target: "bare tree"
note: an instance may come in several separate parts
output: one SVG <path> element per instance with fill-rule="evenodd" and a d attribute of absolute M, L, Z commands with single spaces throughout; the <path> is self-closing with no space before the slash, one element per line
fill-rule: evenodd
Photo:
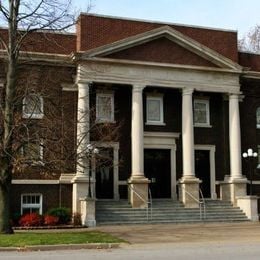
<path fill-rule="evenodd" d="M 17 164 L 17 151 L 20 149 L 21 143 L 31 143 L 38 138 L 37 133 L 33 133 L 33 126 L 29 131 L 29 122 L 25 126 L 16 114 L 21 104 L 21 96 L 18 95 L 17 79 L 19 70 L 19 61 L 21 50 L 25 41 L 34 33 L 40 31 L 43 33 L 51 31 L 62 31 L 71 27 L 75 22 L 74 15 L 71 11 L 70 0 L 0 0 L 0 17 L 3 24 L 7 25 L 7 33 L 2 32 L 0 36 L 1 47 L 5 49 L 6 73 L 6 81 L 3 90 L 3 94 L 4 100 L 1 104 L 2 114 L 1 122 L 3 127 L 3 130 L 0 136 L 0 227 L 0 233 L 12 233 L 12 229 L 10 223 L 10 192 L 12 175 Z M 17 143 L 17 139 L 22 137 L 23 142 Z M 35 95 L 32 99 L 38 98 Z M 27 139 L 24 138 L 27 134 Z"/>
<path fill-rule="evenodd" d="M 256 53 L 259 53 L 260 51 L 260 25 L 257 24 L 241 39 L 238 41 L 238 46 L 239 50 L 244 51 L 248 51 Z"/>

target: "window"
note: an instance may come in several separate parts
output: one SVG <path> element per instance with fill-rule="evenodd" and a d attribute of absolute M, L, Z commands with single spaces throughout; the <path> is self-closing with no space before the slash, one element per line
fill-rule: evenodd
<path fill-rule="evenodd" d="M 258 107 L 256 111 L 256 127 L 260 129 L 260 107 Z"/>
<path fill-rule="evenodd" d="M 195 99 L 194 102 L 194 122 L 195 126 L 204 126 L 209 127 L 210 125 L 210 121 L 209 114 L 210 116 L 209 109 L 209 100 L 197 99 Z"/>
<path fill-rule="evenodd" d="M 37 141 L 39 142 L 30 142 L 26 143 L 23 147 L 23 154 L 25 161 L 34 164 L 42 164 L 43 156 L 43 145 L 42 141 Z"/>
<path fill-rule="evenodd" d="M 21 197 L 21 212 L 22 216 L 24 214 L 36 212 L 40 214 L 42 214 L 42 195 L 40 194 L 22 194 Z"/>
<path fill-rule="evenodd" d="M 31 94 L 23 98 L 23 117 L 26 118 L 39 119 L 43 118 L 43 99 L 42 97 L 35 94 Z"/>
<path fill-rule="evenodd" d="M 146 99 L 146 124 L 153 125 L 166 125 L 164 124 L 163 105 L 163 96 L 156 96 L 148 95 Z"/>
<path fill-rule="evenodd" d="M 96 100 L 96 120 L 100 122 L 114 122 L 114 94 L 112 93 L 97 93 Z"/>

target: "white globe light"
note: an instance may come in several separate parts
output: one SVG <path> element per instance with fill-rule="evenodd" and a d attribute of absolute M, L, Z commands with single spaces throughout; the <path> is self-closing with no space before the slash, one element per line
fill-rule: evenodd
<path fill-rule="evenodd" d="M 99 153 L 99 149 L 95 148 L 94 147 L 94 151 L 93 149 L 94 154 L 98 154 Z"/>
<path fill-rule="evenodd" d="M 247 158 L 248 156 L 248 154 L 246 153 L 244 153 L 242 154 L 243 158 Z"/>
<path fill-rule="evenodd" d="M 253 154 L 253 157 L 257 157 L 258 155 L 255 151 Z"/>
<path fill-rule="evenodd" d="M 247 154 L 248 152 L 248 156 L 253 156 L 253 150 L 250 148 L 249 147 Z"/>

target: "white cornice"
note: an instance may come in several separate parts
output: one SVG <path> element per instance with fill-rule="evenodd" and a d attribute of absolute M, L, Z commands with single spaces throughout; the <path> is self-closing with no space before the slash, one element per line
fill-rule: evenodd
<path fill-rule="evenodd" d="M 165 68 L 180 69 L 185 70 L 204 71 L 219 72 L 235 74 L 241 74 L 243 70 L 235 70 L 227 68 L 207 67 L 203 66 L 187 65 L 178 64 L 164 63 L 155 62 L 143 61 L 128 60 L 122 59 L 105 58 L 99 57 L 94 57 L 92 58 L 85 58 L 83 62 L 86 61 L 101 63 L 107 63 L 127 65 L 149 66 L 154 67 L 161 68 Z"/>
<path fill-rule="evenodd" d="M 78 91 L 77 85 L 72 83 L 71 84 L 67 83 L 62 83 L 61 86 L 62 86 L 62 90 L 65 91 Z"/>
<path fill-rule="evenodd" d="M 38 179 L 40 180 L 35 179 L 37 180 L 29 179 L 13 179 L 12 182 L 12 184 L 18 184 L 22 185 L 23 184 L 28 185 L 32 184 L 31 185 L 43 184 L 46 185 L 50 184 L 54 185 L 52 184 L 58 184 L 61 182 L 58 180 L 44 180 Z"/>
<path fill-rule="evenodd" d="M 260 72 L 256 71 L 246 71 L 242 76 L 243 78 L 254 79 L 260 79 Z"/>
<path fill-rule="evenodd" d="M 99 47 L 77 55 L 74 57 L 76 58 L 83 59 L 99 56 L 103 56 L 111 54 L 123 50 L 163 37 L 165 37 L 177 44 L 190 51 L 205 59 L 222 68 L 227 68 L 229 69 L 241 71 L 242 67 L 238 64 L 211 49 L 174 29 L 168 26 L 164 26 L 159 28 L 143 33 L 133 36 Z"/>
<path fill-rule="evenodd" d="M 19 60 L 29 62 L 38 62 L 36 63 L 45 62 L 50 63 L 54 65 L 69 66 L 70 66 L 74 67 L 75 65 L 72 60 L 71 57 L 71 55 L 60 54 L 56 54 L 36 52 L 27 52 L 21 51 L 20 54 Z M 4 50 L 0 50 L 0 59 L 7 59 L 7 52 Z"/>
<path fill-rule="evenodd" d="M 49 185 L 66 184 L 71 184 L 71 182 L 72 178 L 76 175 L 73 173 L 67 173 L 65 174 L 61 174 L 59 179 L 58 180 L 54 180 L 32 179 L 14 179 L 12 180 L 12 184 L 27 185 Z"/>
<path fill-rule="evenodd" d="M 71 184 L 72 179 L 74 178 L 76 174 L 74 173 L 67 173 L 65 174 L 61 174 L 59 181 L 61 184 Z"/>

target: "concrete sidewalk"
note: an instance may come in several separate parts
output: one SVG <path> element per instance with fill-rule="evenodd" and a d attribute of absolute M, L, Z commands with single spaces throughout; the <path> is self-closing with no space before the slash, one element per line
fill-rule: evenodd
<path fill-rule="evenodd" d="M 132 244 L 140 244 L 163 243 L 175 243 L 208 242 L 243 241 L 247 242 L 254 241 L 260 241 L 260 223 L 247 222 L 245 223 L 222 223 L 190 224 L 169 224 L 147 225 L 112 226 L 106 226 L 95 228 L 95 230 L 106 232 L 123 239 Z"/>

